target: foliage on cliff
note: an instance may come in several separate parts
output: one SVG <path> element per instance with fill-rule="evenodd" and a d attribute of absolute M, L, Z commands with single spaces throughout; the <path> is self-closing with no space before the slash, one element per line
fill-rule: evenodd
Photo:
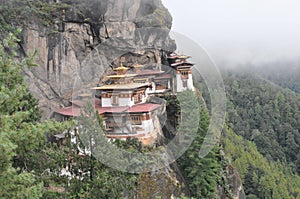
<path fill-rule="evenodd" d="M 221 156 L 220 152 L 221 148 L 219 146 L 215 146 L 209 153 L 206 157 L 202 158 L 199 157 L 199 152 L 202 144 L 204 140 L 208 129 L 209 123 L 210 118 L 208 113 L 199 97 L 194 95 L 196 94 L 190 91 L 191 92 L 187 92 L 186 99 L 182 100 L 188 104 L 194 104 L 195 100 L 199 105 L 199 112 L 200 118 L 197 130 L 196 136 L 188 150 L 177 160 L 178 165 L 180 169 L 182 176 L 184 177 L 189 194 L 188 196 L 198 198 L 218 198 L 217 187 L 218 185 L 223 186 L 227 186 L 225 182 L 226 177 L 224 173 L 224 168 L 226 167 L 226 163 Z M 192 121 L 182 124 L 191 129 Z M 226 191 L 227 197 L 231 195 L 228 189 L 224 191 Z"/>
<path fill-rule="evenodd" d="M 229 156 L 233 164 L 239 171 L 243 180 L 246 194 L 251 198 L 300 198 L 299 189 L 300 155 L 299 157 L 300 141 L 300 100 L 299 95 L 288 89 L 284 89 L 270 81 L 262 78 L 262 73 L 246 69 L 237 69 L 224 73 L 226 87 L 228 99 L 228 116 L 227 120 L 228 128 L 233 130 L 226 129 L 224 141 L 226 155 Z M 284 82 L 284 76 L 276 75 L 270 72 L 268 78 L 273 81 L 276 76 Z M 294 81 L 294 86 L 298 83 Z"/>
<path fill-rule="evenodd" d="M 26 27 L 31 24 L 40 24 L 46 26 L 50 26 L 54 25 L 57 21 L 62 20 L 63 15 L 65 10 L 70 7 L 66 4 L 60 3 L 55 3 L 50 1 L 44 0 L 29 0 L 25 1 L 19 0 L 13 0 L 11 1 L 5 1 L 1 2 L 0 9 L 0 35 L 3 39 L 3 37 L 10 32 L 14 32 L 18 28 Z"/>
<path fill-rule="evenodd" d="M 240 174 L 244 185 L 247 198 L 255 199 L 262 198 L 286 198 L 284 199 L 300 198 L 300 177 L 296 175 L 284 164 L 279 162 L 268 161 L 265 157 L 258 152 L 256 145 L 252 142 L 246 140 L 240 136 L 236 135 L 232 130 L 228 129 L 224 129 L 225 139 L 224 137 L 223 141 L 225 152 L 234 166 L 236 167 Z"/>
<path fill-rule="evenodd" d="M 29 92 L 22 76 L 21 73 L 23 67 L 33 67 L 34 65 L 32 57 L 27 58 L 20 61 L 15 57 L 16 55 L 15 51 L 17 39 L 13 34 L 9 34 L 6 40 L 5 38 L 0 46 L 0 133 L 0 146 L 1 150 L 0 167 L 0 198 L 40 198 L 43 191 L 43 183 L 37 174 L 34 172 L 35 166 L 31 167 L 33 161 L 30 157 L 44 145 L 46 140 L 46 134 L 52 131 L 58 131 L 67 127 L 61 124 L 50 121 L 40 123 L 40 112 L 38 106 L 38 102 Z"/>
<path fill-rule="evenodd" d="M 226 77 L 225 82 L 228 95 L 228 125 L 238 134 L 249 140 L 253 141 L 257 146 L 258 150 L 269 160 L 286 162 L 292 166 L 299 174 L 300 171 L 299 165 L 300 161 L 299 151 L 300 149 L 300 99 L 299 95 L 287 89 L 284 89 L 266 80 L 264 80 L 252 74 L 244 73 L 235 73 Z"/>

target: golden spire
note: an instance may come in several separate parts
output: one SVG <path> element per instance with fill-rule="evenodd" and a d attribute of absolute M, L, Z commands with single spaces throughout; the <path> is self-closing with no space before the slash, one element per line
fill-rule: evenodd
<path fill-rule="evenodd" d="M 129 69 L 128 67 L 124 67 L 122 61 L 119 67 L 113 69 L 113 70 L 118 72 L 116 73 L 119 75 L 125 75 L 126 73 Z"/>

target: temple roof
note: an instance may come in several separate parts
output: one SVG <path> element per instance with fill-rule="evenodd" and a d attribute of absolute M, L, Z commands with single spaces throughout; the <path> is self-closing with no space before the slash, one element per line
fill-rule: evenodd
<path fill-rule="evenodd" d="M 183 61 L 179 62 L 176 62 L 171 64 L 171 66 L 176 66 L 174 67 L 182 65 L 189 66 L 193 66 L 194 64 Z"/>
<path fill-rule="evenodd" d="M 124 67 L 121 63 L 121 66 L 118 67 L 113 69 L 115 71 L 125 71 L 130 69 L 128 67 Z"/>
<path fill-rule="evenodd" d="M 106 77 L 113 78 L 119 78 L 132 77 L 136 76 L 136 74 L 124 74 L 120 75 L 116 74 L 118 75 L 110 75 Z"/>
<path fill-rule="evenodd" d="M 174 53 L 169 56 L 167 57 L 170 59 L 186 59 L 191 58 L 191 56 L 183 55 L 178 55 Z"/>
<path fill-rule="evenodd" d="M 126 84 L 114 84 L 101 86 L 99 87 L 95 87 L 91 89 L 98 90 L 131 90 L 143 87 L 149 86 L 149 83 L 130 83 Z"/>
<path fill-rule="evenodd" d="M 61 115 L 66 116 L 78 117 L 80 114 L 80 108 L 76 107 L 68 107 L 66 108 L 62 108 L 55 111 L 55 113 L 57 113 Z"/>
<path fill-rule="evenodd" d="M 182 66 L 177 66 L 177 68 L 178 70 L 183 69 L 187 69 L 192 67 L 194 65 L 180 65 Z"/>
<path fill-rule="evenodd" d="M 144 113 L 154 111 L 154 110 L 159 108 L 162 106 L 158 104 L 146 103 L 145 104 L 141 104 L 135 105 L 128 109 L 127 112 L 130 113 Z"/>
<path fill-rule="evenodd" d="M 99 114 L 110 113 L 145 113 L 153 111 L 161 107 L 161 105 L 157 104 L 147 103 L 143 103 L 145 104 L 141 104 L 135 105 L 131 107 L 126 106 L 120 107 L 102 107 L 98 105 L 95 106 L 95 110 L 98 111 Z M 65 116 L 79 117 L 78 116 L 80 115 L 80 111 L 81 109 L 77 107 L 74 107 L 70 106 L 72 107 L 62 108 L 57 110 L 54 112 Z"/>

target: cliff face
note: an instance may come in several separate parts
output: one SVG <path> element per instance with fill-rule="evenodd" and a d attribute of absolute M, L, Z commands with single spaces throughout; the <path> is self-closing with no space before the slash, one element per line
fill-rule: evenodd
<path fill-rule="evenodd" d="M 225 187 L 219 186 L 217 188 L 220 198 L 225 199 L 229 198 L 238 199 L 246 199 L 246 197 L 243 186 L 242 181 L 242 180 L 239 173 L 233 166 L 229 164 L 225 169 L 226 177 L 226 185 L 224 186 L 229 186 L 226 188 L 230 191 L 231 195 L 229 197 Z"/>
<path fill-rule="evenodd" d="M 43 118 L 49 118 L 54 109 L 66 104 L 71 97 L 74 84 L 74 77 L 80 73 L 90 75 L 94 74 L 97 68 L 87 69 L 84 61 L 91 52 L 100 48 L 102 44 L 110 43 L 105 49 L 104 56 L 109 56 L 113 54 L 115 49 L 109 46 L 115 44 L 124 49 L 130 48 L 135 54 L 133 57 L 128 55 L 126 60 L 136 61 L 140 63 L 151 63 L 161 62 L 162 51 L 146 48 L 149 46 L 154 46 L 161 49 L 168 49 L 173 52 L 176 47 L 174 42 L 169 37 L 169 29 L 171 28 L 172 20 L 171 16 L 160 0 L 96 0 L 78 1 L 63 0 L 58 3 L 64 3 L 68 5 L 66 9 L 62 11 L 60 20 L 55 21 L 55 24 L 50 27 L 46 27 L 39 23 L 32 22 L 23 30 L 21 43 L 24 55 L 38 49 L 36 61 L 40 67 L 24 71 L 30 90 L 40 101 L 40 106 L 44 111 Z M 96 81 L 99 77 L 94 75 L 93 77 L 89 77 L 88 81 Z M 115 64 L 119 64 L 118 60 L 113 60 Z M 115 42 L 119 39 L 122 42 Z"/>
<path fill-rule="evenodd" d="M 64 3 L 68 5 L 66 9 L 62 10 L 60 17 L 55 23 L 50 26 L 46 26 L 39 20 L 32 19 L 22 31 L 22 36 L 20 45 L 21 53 L 25 55 L 29 54 L 37 49 L 36 63 L 40 66 L 29 70 L 24 70 L 25 77 L 29 85 L 30 90 L 39 101 L 40 105 L 44 112 L 43 119 L 49 118 L 54 109 L 68 104 L 68 102 L 72 97 L 73 88 L 75 83 L 73 78 L 79 75 L 82 81 L 96 83 L 100 80 L 102 71 L 98 68 L 99 61 L 96 61 L 93 66 L 89 66 L 87 59 L 91 54 L 100 49 L 104 51 L 100 54 L 105 57 L 109 57 L 117 52 L 116 45 L 120 49 L 124 50 L 126 58 L 124 64 L 137 62 L 141 64 L 147 64 L 151 63 L 159 65 L 163 61 L 162 57 L 165 51 L 175 51 L 176 47 L 175 42 L 169 38 L 169 33 L 172 23 L 172 17 L 160 0 L 62 0 L 58 3 Z M 157 174 L 141 176 L 139 188 L 147 187 L 146 192 L 141 192 L 141 199 L 148 191 L 156 193 L 167 191 L 170 196 L 175 193 L 178 186 L 176 179 L 171 172 L 166 177 Z M 235 198 L 244 198 L 241 181 L 237 172 L 229 168 L 227 170 L 228 183 Z M 221 198 L 227 198 L 225 191 L 222 187 L 217 187 Z M 107 63 L 114 65 L 120 64 L 120 59 L 113 60 L 113 56 Z M 143 178 L 153 182 L 151 187 L 143 182 Z M 166 189 L 160 185 L 167 184 Z M 125 52 L 130 49 L 130 53 Z"/>

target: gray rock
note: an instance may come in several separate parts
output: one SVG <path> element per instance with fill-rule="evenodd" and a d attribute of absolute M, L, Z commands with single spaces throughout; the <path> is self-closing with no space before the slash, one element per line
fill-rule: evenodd
<path fill-rule="evenodd" d="M 49 118 L 55 109 L 66 106 L 71 98 L 77 85 L 96 86 L 103 74 L 107 69 L 120 64 L 120 57 L 126 57 L 125 65 L 133 62 L 133 60 L 142 64 L 156 64 L 158 67 L 162 61 L 162 55 L 167 51 L 174 51 L 176 48 L 175 42 L 169 37 L 169 33 L 172 22 L 172 17 L 160 0 L 89 0 L 85 1 L 73 0 L 61 0 L 61 2 L 68 4 L 70 8 L 66 10 L 62 17 L 62 21 L 58 21 L 51 27 L 45 27 L 40 24 L 32 23 L 28 23 L 28 27 L 22 33 L 22 42 L 23 53 L 28 55 L 37 49 L 38 53 L 36 57 L 36 63 L 40 66 L 30 70 L 26 69 L 24 71 L 30 90 L 40 101 L 40 107 L 44 110 L 43 119 Z"/>

